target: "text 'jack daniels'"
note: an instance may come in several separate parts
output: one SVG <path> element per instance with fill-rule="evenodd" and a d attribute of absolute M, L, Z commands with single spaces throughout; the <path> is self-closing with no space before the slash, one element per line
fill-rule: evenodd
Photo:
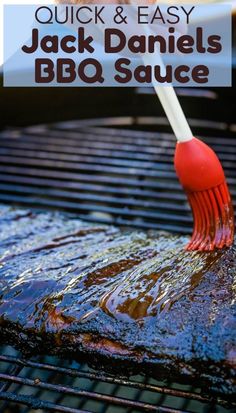
<path fill-rule="evenodd" d="M 157 83 L 161 85 L 176 83 L 183 85 L 194 84 L 203 85 L 208 83 L 211 67 L 207 64 L 206 55 L 215 57 L 221 53 L 223 48 L 221 34 L 217 32 L 209 32 L 209 26 L 201 23 L 201 19 L 196 17 L 197 6 L 165 7 L 163 11 L 160 6 L 138 6 L 130 8 L 120 6 L 119 7 L 104 6 L 65 6 L 59 14 L 57 7 L 52 12 L 52 7 L 38 7 L 35 17 L 38 27 L 33 27 L 30 39 L 22 46 L 21 51 L 25 54 L 34 56 L 35 80 L 36 84 L 49 84 L 53 82 L 69 85 L 79 80 L 82 85 L 103 85 L 108 75 L 116 85 L 128 85 L 134 81 L 140 85 L 149 86 Z M 109 75 L 104 69 L 110 56 Z M 66 24 L 66 31 L 61 30 L 62 24 Z M 62 19 L 62 11 L 67 12 Z M 104 10 L 106 19 L 102 17 Z"/>

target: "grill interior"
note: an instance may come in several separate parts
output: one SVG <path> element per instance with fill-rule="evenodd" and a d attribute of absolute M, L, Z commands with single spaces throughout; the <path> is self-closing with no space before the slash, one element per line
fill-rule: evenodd
<path fill-rule="evenodd" d="M 66 210 L 86 220 L 145 229 L 150 228 L 191 234 L 192 218 L 186 198 L 177 180 L 173 166 L 173 157 L 175 142 L 165 118 L 133 115 L 125 117 L 114 117 L 63 122 L 53 124 L 18 128 L 9 128 L 0 133 L 0 202 L 38 209 L 49 208 Z M 167 378 L 165 382 L 158 382 L 148 377 L 137 376 L 126 379 L 119 377 L 112 377 L 71 360 L 62 360 L 52 357 L 40 357 L 25 361 L 21 355 L 9 347 L 0 348 L 0 413 L 24 413 L 38 410 L 42 412 L 51 411 L 74 413 L 84 412 L 103 413 L 133 413 L 143 411 L 165 413 L 185 412 L 202 413 L 235 413 L 235 406 L 223 400 L 213 399 L 207 395 L 207 389 L 173 383 Z M 194 132 L 216 151 L 222 161 L 236 208 L 236 173 L 234 165 L 236 157 L 236 126 L 229 120 L 220 122 L 216 115 L 213 121 L 195 119 L 189 120 Z M 201 98 L 213 101 L 209 107 L 216 105 L 215 92 L 205 91 Z"/>
<path fill-rule="evenodd" d="M 210 413 L 235 413 L 234 407 L 223 400 L 210 398 L 205 393 L 207 389 L 197 389 L 190 386 L 173 383 L 167 379 L 165 383 L 140 376 L 134 376 L 127 379 L 109 376 L 103 373 L 88 368 L 88 366 L 65 360 L 59 360 L 54 357 L 49 357 L 25 360 L 11 348 L 1 348 L 0 363 L 0 412 L 5 413 L 20 413 L 33 412 L 39 409 L 42 412 L 51 411 L 71 413 L 84 413 L 88 412 L 99 413 L 136 413 L 140 412 L 175 413 L 199 412 Z"/>
<path fill-rule="evenodd" d="M 123 117 L 70 122 L 8 130 L 0 134 L 0 202 L 12 203 L 31 207 L 63 209 L 75 213 L 84 220 L 109 223 L 139 228 L 150 228 L 190 234 L 192 226 L 192 216 L 185 196 L 178 182 L 173 165 L 173 158 L 175 142 L 174 136 L 166 132 L 165 120 L 159 118 Z M 236 155 L 236 127 L 225 123 L 193 120 L 192 125 L 200 137 L 217 152 L 225 170 L 235 205 L 236 199 L 236 173 L 234 166 Z M 208 136 L 203 135 L 208 130 Z"/>

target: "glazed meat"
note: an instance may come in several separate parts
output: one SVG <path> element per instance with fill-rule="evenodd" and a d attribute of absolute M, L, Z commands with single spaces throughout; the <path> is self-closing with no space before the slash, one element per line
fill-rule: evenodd
<path fill-rule="evenodd" d="M 81 359 L 118 374 L 144 373 L 158 378 L 165 377 L 206 385 L 208 390 L 233 396 L 236 388 L 236 248 L 209 253 L 185 252 L 186 237 L 175 236 L 164 233 L 121 230 L 110 226 L 94 226 L 61 213 L 47 212 L 36 213 L 29 211 L 0 207 L 0 339 L 2 343 L 12 344 L 28 355 L 49 353 Z"/>

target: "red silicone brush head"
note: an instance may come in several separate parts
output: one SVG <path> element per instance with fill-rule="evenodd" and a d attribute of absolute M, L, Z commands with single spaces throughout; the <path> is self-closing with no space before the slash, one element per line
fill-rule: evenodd
<path fill-rule="evenodd" d="M 232 204 L 223 169 L 219 160 L 214 151 L 201 141 L 195 138 L 191 140 L 181 143 L 177 143 L 174 162 L 177 175 L 186 192 L 192 209 L 194 220 L 194 229 L 192 237 L 186 248 L 188 250 L 210 251 L 216 248 L 222 248 L 232 245 L 234 237 L 234 217 Z"/>

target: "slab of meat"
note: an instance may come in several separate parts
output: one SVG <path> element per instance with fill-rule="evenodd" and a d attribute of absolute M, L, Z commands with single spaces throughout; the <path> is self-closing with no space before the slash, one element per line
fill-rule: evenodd
<path fill-rule="evenodd" d="M 160 378 L 164 377 L 196 383 L 205 386 L 206 390 L 234 397 L 236 386 L 236 248 L 210 253 L 185 252 L 186 237 L 173 236 L 165 233 L 124 231 L 108 226 L 94 226 L 63 214 L 46 212 L 39 213 L 0 207 L 0 340 L 18 347 L 26 354 L 48 353 L 81 359 L 118 374 L 143 373 Z"/>

